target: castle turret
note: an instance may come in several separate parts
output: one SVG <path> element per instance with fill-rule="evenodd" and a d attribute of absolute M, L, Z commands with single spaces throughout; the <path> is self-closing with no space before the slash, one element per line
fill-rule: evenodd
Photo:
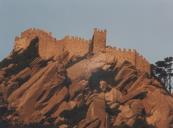
<path fill-rule="evenodd" d="M 100 30 L 96 28 L 95 27 L 94 32 L 92 39 L 92 47 L 91 45 L 92 48 L 91 49 L 93 53 L 100 52 L 100 51 L 104 51 L 106 47 L 106 30 Z"/>

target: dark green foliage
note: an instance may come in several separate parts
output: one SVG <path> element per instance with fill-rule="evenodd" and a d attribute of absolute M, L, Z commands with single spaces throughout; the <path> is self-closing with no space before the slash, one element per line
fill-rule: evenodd
<path fill-rule="evenodd" d="M 151 67 L 152 75 L 158 79 L 164 86 L 170 93 L 172 89 L 172 80 L 173 74 L 172 70 L 173 72 L 173 66 L 172 68 L 173 64 L 173 57 L 167 57 L 165 58 L 163 59 L 165 60 L 158 61 L 154 64 L 151 65 Z"/>

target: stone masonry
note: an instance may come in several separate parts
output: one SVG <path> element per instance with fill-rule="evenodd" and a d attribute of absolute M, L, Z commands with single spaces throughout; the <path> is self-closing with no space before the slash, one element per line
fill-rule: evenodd
<path fill-rule="evenodd" d="M 106 30 L 94 29 L 94 33 L 92 38 L 91 40 L 87 40 L 79 37 L 70 36 L 66 36 L 62 39 L 59 40 L 53 37 L 51 33 L 39 29 L 33 28 L 31 28 L 21 33 L 20 37 L 16 37 L 15 40 L 15 46 L 14 51 L 23 50 L 27 48 L 32 40 L 37 37 L 39 40 L 39 44 L 38 48 L 39 56 L 44 59 L 54 58 L 59 55 L 63 53 L 63 51 L 68 51 L 71 57 L 82 57 L 88 54 L 92 53 L 92 54 L 100 52 L 110 52 L 114 53 L 117 58 L 119 62 L 128 61 L 132 63 L 138 69 L 143 72 L 149 73 L 150 75 L 150 63 L 141 55 L 135 50 L 127 49 L 114 48 L 107 46 L 106 45 Z"/>

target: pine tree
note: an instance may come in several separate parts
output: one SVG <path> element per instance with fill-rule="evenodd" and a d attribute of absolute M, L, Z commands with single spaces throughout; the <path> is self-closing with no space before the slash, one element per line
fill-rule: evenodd
<path fill-rule="evenodd" d="M 171 94 L 172 87 L 172 83 L 173 71 L 173 57 L 167 57 L 165 58 L 163 59 L 165 60 L 158 61 L 154 64 L 151 65 L 152 73 L 152 75 L 156 77 L 164 86 Z"/>

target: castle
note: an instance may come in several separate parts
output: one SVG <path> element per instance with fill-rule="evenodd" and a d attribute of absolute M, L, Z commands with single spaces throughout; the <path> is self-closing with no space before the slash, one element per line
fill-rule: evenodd
<path fill-rule="evenodd" d="M 128 49 L 114 48 L 110 47 L 106 45 L 106 30 L 94 29 L 94 33 L 92 38 L 91 40 L 87 40 L 79 37 L 70 36 L 66 36 L 62 39 L 59 40 L 55 38 L 53 38 L 51 33 L 39 29 L 31 28 L 21 33 L 20 37 L 16 37 L 15 40 L 15 46 L 14 50 L 25 49 L 28 47 L 32 39 L 33 39 L 38 36 L 39 41 L 38 50 L 39 56 L 44 59 L 48 59 L 52 57 L 55 57 L 61 54 L 64 50 L 68 51 L 71 56 L 81 57 L 86 55 L 90 53 L 94 54 L 100 52 L 110 52 L 115 54 L 119 62 L 122 62 L 126 60 L 130 62 L 138 69 L 143 72 L 146 72 L 150 74 L 150 63 L 141 55 L 135 50 Z"/>

